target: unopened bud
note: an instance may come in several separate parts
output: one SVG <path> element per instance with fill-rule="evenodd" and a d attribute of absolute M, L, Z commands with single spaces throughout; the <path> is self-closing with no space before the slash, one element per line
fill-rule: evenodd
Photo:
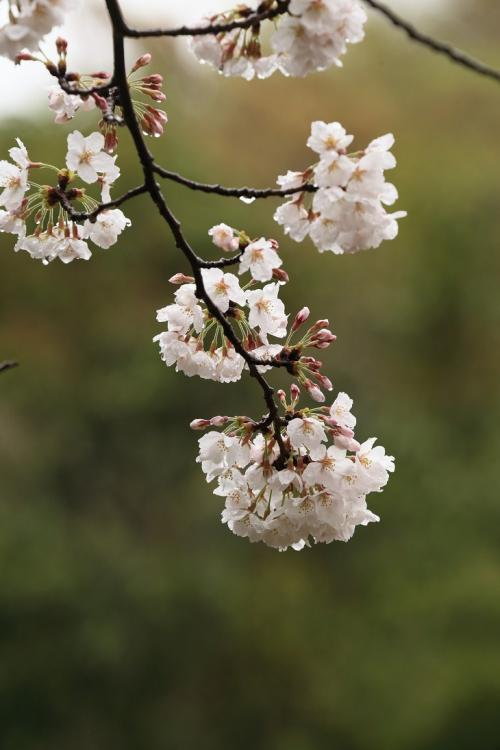
<path fill-rule="evenodd" d="M 91 74 L 91 77 L 95 79 L 102 80 L 107 80 L 111 78 L 110 74 L 108 72 L 102 71 L 98 71 Z"/>
<path fill-rule="evenodd" d="M 137 70 L 150 64 L 152 57 L 151 53 L 145 53 L 137 59 L 132 68 L 130 73 L 136 72 Z"/>
<path fill-rule="evenodd" d="M 326 399 L 324 395 L 318 386 L 314 385 L 311 380 L 305 380 L 304 385 L 308 391 L 311 398 L 315 401 L 319 403 L 323 403 Z"/>
<path fill-rule="evenodd" d="M 143 83 L 149 86 L 161 87 L 163 84 L 163 80 L 164 80 L 162 75 L 157 73 L 146 76 L 141 79 Z"/>
<path fill-rule="evenodd" d="M 316 321 L 313 325 L 309 330 L 309 333 L 313 333 L 323 328 L 329 328 L 330 323 L 328 319 L 323 319 Z"/>
<path fill-rule="evenodd" d="M 337 337 L 329 330 L 324 328 L 318 331 L 314 336 L 311 341 L 310 345 L 315 348 L 324 349 L 329 347 L 331 343 L 335 341 Z"/>
<path fill-rule="evenodd" d="M 226 416 L 217 416 L 212 418 L 209 422 L 210 426 L 217 427 L 221 427 L 226 425 L 230 420 L 230 418 Z"/>
<path fill-rule="evenodd" d="M 188 276 L 182 273 L 178 273 L 170 277 L 169 282 L 175 285 L 180 285 L 188 283 L 192 283 L 195 281 L 194 277 Z"/>
<path fill-rule="evenodd" d="M 334 442 L 335 446 L 348 451 L 357 452 L 360 450 L 361 446 L 357 440 L 340 435 L 334 437 Z"/>
<path fill-rule="evenodd" d="M 104 149 L 108 154 L 113 154 L 116 149 L 118 145 L 118 139 L 117 130 L 114 126 L 106 130 L 105 137 L 105 142 Z"/>
<path fill-rule="evenodd" d="M 36 61 L 36 59 L 33 55 L 28 52 L 21 52 L 16 55 L 15 60 L 15 64 L 19 64 L 23 61 Z"/>
<path fill-rule="evenodd" d="M 281 268 L 275 268 L 277 269 L 273 269 L 272 274 L 273 278 L 280 282 L 284 283 L 288 283 L 289 281 L 289 276 L 286 271 L 285 271 Z"/>
<path fill-rule="evenodd" d="M 286 395 L 284 390 L 281 389 L 277 391 L 277 395 L 280 401 L 284 404 L 286 404 Z"/>
<path fill-rule="evenodd" d="M 204 419 L 194 419 L 190 424 L 190 428 L 194 430 L 203 430 L 210 426 L 210 420 Z"/>
<path fill-rule="evenodd" d="M 56 40 L 56 48 L 59 55 L 61 55 L 65 56 L 67 53 L 68 48 L 68 44 L 67 40 L 59 36 Z"/>
<path fill-rule="evenodd" d="M 297 384 L 293 383 L 291 386 L 290 390 L 291 398 L 293 404 L 297 403 L 299 401 L 301 392 L 300 389 Z"/>
<path fill-rule="evenodd" d="M 92 96 L 95 101 L 95 102 L 99 109 L 105 114 L 108 112 L 108 103 L 105 98 L 95 92 Z"/>
<path fill-rule="evenodd" d="M 307 307 L 303 307 L 297 314 L 292 325 L 292 331 L 294 332 L 298 330 L 308 319 L 310 315 L 310 309 Z"/>
<path fill-rule="evenodd" d="M 329 378 L 319 373 L 315 373 L 315 378 L 319 385 L 323 388 L 328 391 L 332 391 L 333 389 L 333 384 Z"/>
<path fill-rule="evenodd" d="M 162 91 L 154 89 L 145 88 L 141 90 L 144 95 L 148 96 L 156 102 L 160 103 L 166 101 L 166 95 Z"/>

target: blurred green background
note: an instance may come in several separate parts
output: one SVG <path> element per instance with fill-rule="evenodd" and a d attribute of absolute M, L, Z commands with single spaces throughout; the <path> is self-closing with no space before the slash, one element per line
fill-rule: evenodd
<path fill-rule="evenodd" d="M 186 269 L 152 208 L 143 198 L 126 208 L 135 225 L 112 250 L 95 250 L 92 262 L 45 267 L 13 252 L 10 236 L 0 237 L 0 358 L 17 358 L 23 366 L 0 379 L 0 746 L 2 750 L 418 750 L 491 750 L 500 747 L 500 520 L 498 457 L 500 450 L 499 148 L 500 88 L 418 48 L 374 18 L 366 42 L 348 53 L 344 68 L 304 80 L 229 81 L 185 64 L 174 43 L 152 44 L 157 66 L 166 76 L 170 122 L 165 139 L 154 143 L 160 163 L 198 179 L 265 186 L 289 168 L 303 168 L 312 157 L 304 145 L 312 119 L 341 120 L 362 148 L 371 138 L 393 130 L 399 166 L 391 176 L 401 192 L 398 207 L 410 211 L 397 240 L 354 257 L 320 256 L 311 245 L 288 242 L 271 219 L 276 202 L 248 205 L 165 186 L 168 196 L 199 252 L 212 253 L 205 233 L 220 220 L 279 240 L 292 281 L 285 291 L 290 313 L 307 303 L 317 317 L 329 316 L 339 340 L 326 359 L 337 388 L 354 396 L 361 438 L 377 435 L 397 460 L 397 471 L 386 492 L 370 502 L 383 523 L 358 532 L 351 542 L 284 554 L 235 538 L 219 523 L 220 499 L 212 496 L 195 462 L 197 436 L 187 428 L 191 418 L 222 413 L 262 413 L 261 399 L 249 381 L 224 387 L 177 375 L 162 364 L 151 339 L 159 330 L 154 311 L 171 300 L 170 274 Z M 468 2 L 437 30 L 498 64 L 498 7 Z M 4 122 L 0 134 L 1 154 L 21 135 L 34 158 L 63 163 L 67 128 L 54 129 L 47 111 L 35 122 Z M 125 133 L 120 154 L 123 190 L 141 179 Z"/>

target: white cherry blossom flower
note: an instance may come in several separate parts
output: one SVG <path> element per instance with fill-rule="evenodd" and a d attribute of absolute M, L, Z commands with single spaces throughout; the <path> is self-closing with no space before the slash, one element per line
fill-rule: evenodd
<path fill-rule="evenodd" d="M 73 119 L 79 110 L 86 111 L 94 109 L 96 105 L 94 100 L 91 96 L 83 99 L 78 95 L 69 94 L 61 89 L 57 84 L 48 88 L 48 103 L 49 109 L 55 113 L 55 123 L 59 124 L 63 124 Z"/>
<path fill-rule="evenodd" d="M 92 254 L 86 242 L 78 237 L 69 236 L 59 239 L 55 249 L 57 256 L 64 264 L 68 264 L 77 259 L 84 260 L 89 260 Z"/>
<path fill-rule="evenodd" d="M 348 183 L 356 168 L 356 164 L 349 157 L 339 154 L 335 151 L 330 152 L 326 152 L 317 165 L 314 170 L 314 176 L 315 184 L 320 187 L 329 187 L 340 186 L 344 187 Z"/>
<path fill-rule="evenodd" d="M 17 139 L 18 146 L 10 149 L 9 154 L 15 163 L 13 164 L 4 160 L 0 161 L 0 187 L 4 188 L 0 196 L 0 204 L 10 211 L 16 211 L 21 205 L 29 186 L 28 181 L 28 169 L 30 165 L 30 161 L 26 149 L 21 141 Z"/>
<path fill-rule="evenodd" d="M 104 151 L 105 141 L 104 137 L 100 132 L 95 132 L 85 138 L 79 131 L 75 131 L 68 136 L 68 151 L 66 159 L 67 168 L 78 174 L 83 181 L 89 184 L 95 183 L 98 179 L 98 173 L 105 174 L 114 168 L 114 159 Z"/>
<path fill-rule="evenodd" d="M 346 393 L 340 392 L 330 408 L 330 416 L 339 426 L 352 429 L 356 426 L 356 417 L 351 412 L 353 401 Z"/>
<path fill-rule="evenodd" d="M 116 243 L 119 235 L 123 232 L 123 230 L 131 225 L 130 221 L 123 213 L 120 209 L 112 209 L 100 212 L 95 221 L 86 220 L 83 229 L 83 238 L 90 239 L 97 245 L 102 248 L 107 249 Z"/>
<path fill-rule="evenodd" d="M 312 487 L 319 485 L 324 487 L 331 491 L 335 492 L 340 490 L 342 485 L 342 475 L 352 471 L 352 461 L 346 455 L 346 451 L 334 446 L 327 447 L 323 445 L 318 448 L 313 456 L 314 460 L 309 464 L 304 471 L 303 478 L 306 485 Z"/>
<path fill-rule="evenodd" d="M 231 301 L 239 305 L 244 305 L 246 301 L 246 294 L 240 287 L 237 277 L 230 273 L 225 273 L 220 269 L 214 267 L 209 269 L 202 269 L 202 277 L 206 292 L 212 301 L 221 312 L 225 313 L 229 308 Z"/>
<path fill-rule="evenodd" d="M 312 456 L 321 455 L 321 446 L 327 439 L 325 431 L 321 422 L 314 418 L 295 418 L 290 421 L 287 426 L 287 433 L 293 447 L 298 450 L 304 449 L 310 452 Z"/>
<path fill-rule="evenodd" d="M 273 270 L 282 266 L 282 261 L 275 249 L 276 243 L 261 237 L 260 239 L 249 244 L 244 251 L 240 259 L 239 270 L 240 275 L 249 271 L 253 279 L 263 282 L 270 281 L 273 276 Z"/>
<path fill-rule="evenodd" d="M 354 136 L 348 134 L 343 126 L 339 122 L 326 123 L 322 121 L 316 121 L 311 124 L 311 134 L 307 142 L 307 146 L 314 151 L 322 156 L 325 154 L 334 152 L 338 153 L 345 150 L 354 140 Z"/>
<path fill-rule="evenodd" d="M 239 237 L 235 235 L 235 231 L 227 225 L 222 223 L 211 228 L 208 233 L 212 238 L 214 245 L 226 252 L 232 252 L 238 250 L 239 246 Z"/>
<path fill-rule="evenodd" d="M 16 212 L 0 210 L 0 231 L 17 235 L 18 236 L 24 236 L 26 232 L 26 226 L 25 222 Z"/>
<path fill-rule="evenodd" d="M 294 199 L 279 206 L 274 215 L 274 220 L 284 227 L 285 234 L 287 234 L 295 241 L 300 242 L 308 235 L 311 225 L 308 212 L 302 204 L 301 200 Z"/>
<path fill-rule="evenodd" d="M 264 335 L 272 335 L 279 338 L 286 336 L 288 317 L 285 313 L 284 303 L 278 297 L 280 286 L 277 282 L 266 285 L 263 289 L 252 290 L 247 293 L 249 310 L 249 325 L 254 328 L 259 328 Z"/>

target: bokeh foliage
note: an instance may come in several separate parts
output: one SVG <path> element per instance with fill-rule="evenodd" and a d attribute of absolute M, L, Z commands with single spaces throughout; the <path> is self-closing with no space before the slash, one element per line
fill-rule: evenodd
<path fill-rule="evenodd" d="M 498 473 L 500 384 L 500 257 L 498 241 L 500 95 L 496 87 L 427 54 L 374 23 L 367 42 L 349 53 L 344 69 L 298 81 L 277 78 L 256 84 L 223 80 L 173 59 L 171 42 L 154 48 L 167 79 L 169 123 L 166 139 L 155 144 L 162 163 L 196 178 L 265 186 L 286 169 L 304 167 L 311 157 L 304 144 L 311 119 L 340 119 L 362 144 L 391 129 L 397 135 L 399 206 L 410 210 L 398 240 L 361 256 L 335 258 L 285 240 L 271 218 L 275 203 L 246 205 L 165 187 L 196 248 L 210 254 L 206 231 L 220 220 L 279 240 L 292 281 L 285 293 L 291 313 L 307 302 L 318 317 L 329 315 L 340 340 L 327 359 L 337 388 L 354 396 L 361 437 L 376 434 L 397 458 L 397 471 L 387 491 L 371 503 L 384 523 L 359 532 L 350 544 L 282 554 L 233 538 L 218 522 L 220 503 L 206 487 L 195 463 L 196 438 L 186 426 L 191 418 L 219 413 L 262 413 L 260 396 L 250 382 L 224 387 L 178 376 L 163 366 L 150 339 L 158 331 L 153 312 L 170 301 L 169 275 L 185 268 L 154 211 L 143 198 L 126 208 L 135 226 L 113 250 L 96 252 L 91 263 L 44 267 L 13 251 L 10 237 L 0 238 L 0 355 L 18 358 L 23 367 L 0 378 L 0 745 L 3 750 L 248 750 L 494 750 L 500 734 L 500 513 Z M 5 122 L 0 133 L 2 155 L 19 133 L 36 159 L 62 161 L 65 130 L 51 128 L 45 111 L 35 123 Z M 140 179 L 126 135 L 120 155 L 123 189 Z M 495 60 L 495 39 L 485 17 L 473 17 L 483 54 Z"/>

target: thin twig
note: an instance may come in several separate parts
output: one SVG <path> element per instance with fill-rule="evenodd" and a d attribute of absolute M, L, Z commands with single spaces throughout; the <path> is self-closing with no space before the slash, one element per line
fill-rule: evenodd
<path fill-rule="evenodd" d="M 290 0 L 276 0 L 276 5 L 270 7 L 261 11 L 252 12 L 245 18 L 224 23 L 210 24 L 192 27 L 184 26 L 168 29 L 148 29 L 142 30 L 130 28 L 122 19 L 121 33 L 126 37 L 138 38 L 153 37 L 170 37 L 191 36 L 214 35 L 222 33 L 226 33 L 236 29 L 246 29 L 255 26 L 266 20 L 270 20 L 287 12 Z"/>
<path fill-rule="evenodd" d="M 155 163 L 153 166 L 156 173 L 162 177 L 182 185 L 192 190 L 227 197 L 257 199 L 263 199 L 271 197 L 284 197 L 295 194 L 305 192 L 314 192 L 318 189 L 313 185 L 307 184 L 297 187 L 288 189 L 274 188 L 257 189 L 245 187 L 237 188 L 229 187 L 225 187 L 219 184 L 210 184 L 198 182 L 187 178 L 175 172 L 170 171 Z"/>
<path fill-rule="evenodd" d="M 414 25 L 400 17 L 393 10 L 383 3 L 376 0 L 364 0 L 365 3 L 373 9 L 381 13 L 391 24 L 405 32 L 408 36 L 412 40 L 427 47 L 436 53 L 445 55 L 453 62 L 469 69 L 478 74 L 500 82 L 500 71 L 483 63 L 483 62 L 472 57 L 466 53 L 454 47 L 448 43 L 435 39 L 429 35 L 419 31 Z"/>
<path fill-rule="evenodd" d="M 143 168 L 145 188 L 149 193 L 159 212 L 169 227 L 177 247 L 183 254 L 190 264 L 195 280 L 198 298 L 204 301 L 208 311 L 220 324 L 227 340 L 231 343 L 237 353 L 245 360 L 251 375 L 260 384 L 274 429 L 274 434 L 280 450 L 280 456 L 283 463 L 287 460 L 288 454 L 281 433 L 281 423 L 278 408 L 274 398 L 274 390 L 259 370 L 259 366 L 267 363 L 253 357 L 245 348 L 236 335 L 228 319 L 215 305 L 204 287 L 202 271 L 204 261 L 197 255 L 184 236 L 179 222 L 170 209 L 156 181 L 153 157 L 145 143 L 134 109 L 127 80 L 124 44 L 126 26 L 122 14 L 119 0 L 105 0 L 113 29 L 114 69 L 114 79 L 120 94 L 120 101 L 125 121 L 133 140 L 137 154 Z"/>
<path fill-rule="evenodd" d="M 73 221 L 80 222 L 87 220 L 94 222 L 101 213 L 110 209 L 117 208 L 126 202 L 140 195 L 148 192 L 148 187 L 144 184 L 131 189 L 116 199 L 115 199 L 97 206 L 94 211 L 88 212 L 81 212 L 74 209 L 68 197 L 64 191 L 60 190 L 58 194 L 59 201 L 64 209 Z"/>

